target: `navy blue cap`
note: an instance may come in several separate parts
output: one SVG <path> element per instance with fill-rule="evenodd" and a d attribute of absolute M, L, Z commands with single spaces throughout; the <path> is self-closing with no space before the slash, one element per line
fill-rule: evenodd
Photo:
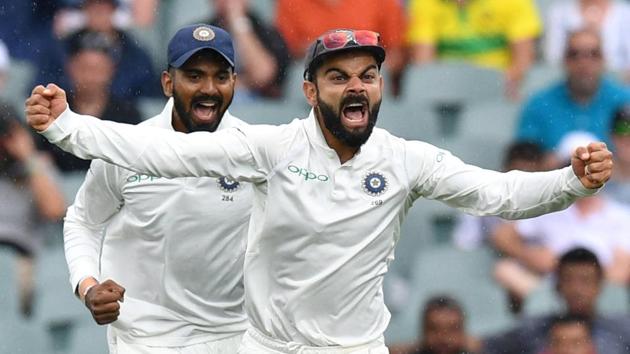
<path fill-rule="evenodd" d="M 225 58 L 229 64 L 233 67 L 235 66 L 233 42 L 228 32 L 218 27 L 205 24 L 196 24 L 184 27 L 177 31 L 170 41 L 168 47 L 168 65 L 177 68 L 181 67 L 189 58 L 202 49 L 211 49 L 215 51 Z"/>

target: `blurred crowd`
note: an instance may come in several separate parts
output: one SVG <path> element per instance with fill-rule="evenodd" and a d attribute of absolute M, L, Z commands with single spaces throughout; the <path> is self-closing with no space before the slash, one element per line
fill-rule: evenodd
<path fill-rule="evenodd" d="M 189 9 L 199 16 L 196 23 L 210 23 L 224 28 L 234 37 L 238 78 L 235 106 L 255 102 L 283 102 L 289 94 L 290 68 L 300 65 L 310 42 L 330 28 L 370 29 L 379 33 L 388 54 L 384 69 L 388 99 L 412 101 L 422 93 L 411 90 L 415 75 L 438 65 L 467 65 L 498 74 L 501 94 L 492 100 L 518 106 L 518 116 L 502 166 L 504 170 L 542 171 L 569 165 L 572 149 L 589 141 L 604 140 L 615 153 L 615 169 L 611 180 L 600 194 L 579 201 L 564 211 L 532 219 L 510 222 L 496 218 L 461 215 L 452 236 L 455 248 L 491 248 L 496 256 L 493 278 L 504 289 L 518 326 L 480 338 L 465 332 L 465 310 L 451 294 L 440 294 L 428 300 L 420 316 L 421 325 L 416 343 L 392 345 L 392 353 L 455 354 L 464 353 L 599 354 L 630 353 L 630 313 L 612 317 L 599 314 L 595 305 L 604 283 L 626 289 L 630 286 L 630 0 L 269 0 L 274 7 L 272 19 L 258 13 L 253 0 L 207 0 L 207 9 Z M 165 17 L 166 0 L 47 0 L 18 1 L 0 0 L 0 97 L 27 97 L 27 92 L 16 94 L 8 84 L 16 63 L 26 63 L 35 70 L 26 87 L 53 81 L 67 90 L 70 107 L 77 112 L 133 125 L 146 119 L 140 106 L 143 99 L 161 98 L 160 73 L 166 68 L 136 33 L 156 31 Z M 90 162 L 73 157 L 30 133 L 22 124 L 21 101 L 4 98 L 0 103 L 0 244 L 16 252 L 20 310 L 27 318 L 32 312 L 34 297 L 33 263 L 43 241 L 37 230 L 41 222 L 57 222 L 64 216 L 66 203 L 59 183 L 66 173 L 87 171 Z M 552 284 L 564 305 L 564 311 L 533 318 L 521 314 L 526 298 L 546 284 Z M 552 67 L 558 74 L 558 79 L 534 90 L 523 89 L 533 66 Z M 442 108 L 459 107 L 452 102 Z M 414 121 L 423 117 L 404 117 Z"/>

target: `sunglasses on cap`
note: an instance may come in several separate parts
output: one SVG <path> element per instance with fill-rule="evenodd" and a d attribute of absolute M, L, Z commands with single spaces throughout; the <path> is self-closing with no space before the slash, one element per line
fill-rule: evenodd
<path fill-rule="evenodd" d="M 332 50 L 345 47 L 347 44 L 353 42 L 358 45 L 363 46 L 367 45 L 372 46 L 379 45 L 380 39 L 379 33 L 367 30 L 338 30 L 336 31 L 327 33 L 320 37 L 318 41 L 325 49 Z"/>
<path fill-rule="evenodd" d="M 313 64 L 321 56 L 327 53 L 347 48 L 359 48 L 363 47 L 373 53 L 378 61 L 379 65 L 385 60 L 385 52 L 380 42 L 380 34 L 376 32 L 368 30 L 359 30 L 341 29 L 328 32 L 318 38 L 309 51 L 306 61 L 306 66 L 304 76 L 307 80 Z"/>

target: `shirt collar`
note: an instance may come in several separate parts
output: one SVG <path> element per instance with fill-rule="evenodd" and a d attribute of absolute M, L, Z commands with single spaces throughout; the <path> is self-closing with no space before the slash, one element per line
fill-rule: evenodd
<path fill-rule="evenodd" d="M 305 127 L 306 133 L 310 141 L 319 146 L 326 149 L 334 151 L 327 143 L 323 134 L 322 129 L 316 116 L 315 117 L 314 109 L 311 109 L 308 117 L 305 122 Z"/>

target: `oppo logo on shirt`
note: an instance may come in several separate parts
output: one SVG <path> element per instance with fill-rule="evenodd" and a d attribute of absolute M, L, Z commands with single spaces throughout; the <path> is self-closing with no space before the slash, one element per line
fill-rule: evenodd
<path fill-rule="evenodd" d="M 137 175 L 132 175 L 127 178 L 127 182 L 137 182 L 137 183 L 153 181 L 154 180 L 162 178 L 160 177 L 147 175 L 145 174 L 135 174 Z"/>
<path fill-rule="evenodd" d="M 288 167 L 288 171 L 299 176 L 304 178 L 305 181 L 313 180 L 320 181 L 324 182 L 329 180 L 329 177 L 325 175 L 318 175 L 315 173 L 307 170 L 303 168 L 298 167 L 294 165 L 289 165 Z"/>

